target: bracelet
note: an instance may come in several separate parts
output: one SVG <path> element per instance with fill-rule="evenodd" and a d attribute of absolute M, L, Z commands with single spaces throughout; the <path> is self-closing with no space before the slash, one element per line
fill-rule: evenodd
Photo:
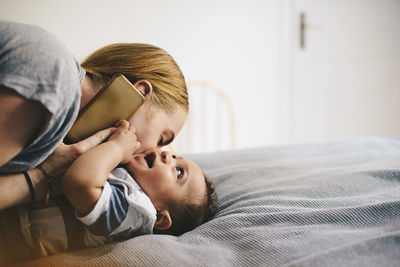
<path fill-rule="evenodd" d="M 24 171 L 23 173 L 25 177 L 26 181 L 28 185 L 31 196 L 31 203 L 34 203 L 35 201 L 35 195 L 33 185 L 30 177 L 28 173 L 26 172 L 28 171 Z"/>
<path fill-rule="evenodd" d="M 47 205 L 50 197 L 51 180 L 51 178 L 47 173 L 42 167 L 43 166 L 39 165 L 36 167 L 41 171 L 43 175 L 47 180 L 48 185 L 48 189 L 45 197 L 45 205 Z"/>

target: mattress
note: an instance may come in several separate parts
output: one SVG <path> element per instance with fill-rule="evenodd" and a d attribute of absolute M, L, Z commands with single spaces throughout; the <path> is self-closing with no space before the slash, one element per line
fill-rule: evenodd
<path fill-rule="evenodd" d="M 180 236 L 153 235 L 141 236 L 126 241 L 108 244 L 100 247 L 69 252 L 21 263 L 30 266 L 81 266 L 400 266 L 400 138 L 367 137 L 337 142 L 264 147 L 185 156 L 199 164 L 209 178 L 215 182 L 219 198 L 219 205 L 215 218 L 191 231 Z"/>

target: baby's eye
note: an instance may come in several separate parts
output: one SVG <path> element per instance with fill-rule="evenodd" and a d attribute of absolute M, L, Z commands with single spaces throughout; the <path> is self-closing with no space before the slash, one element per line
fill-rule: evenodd
<path fill-rule="evenodd" d="M 180 179 L 182 178 L 184 173 L 184 169 L 179 167 L 176 167 L 177 173 L 177 178 Z"/>

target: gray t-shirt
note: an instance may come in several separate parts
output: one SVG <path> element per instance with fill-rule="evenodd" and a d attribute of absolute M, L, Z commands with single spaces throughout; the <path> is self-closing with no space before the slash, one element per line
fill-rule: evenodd
<path fill-rule="evenodd" d="M 40 101 L 51 114 L 49 121 L 44 125 L 40 135 L 23 149 L 20 153 L 5 165 L 0 168 L 0 173 L 14 173 L 23 171 L 36 166 L 49 156 L 71 127 L 76 118 L 79 111 L 81 92 L 80 86 L 85 76 L 85 72 L 68 49 L 53 35 L 39 27 L 35 26 L 0 20 L 0 84 L 13 89 L 25 98 Z"/>

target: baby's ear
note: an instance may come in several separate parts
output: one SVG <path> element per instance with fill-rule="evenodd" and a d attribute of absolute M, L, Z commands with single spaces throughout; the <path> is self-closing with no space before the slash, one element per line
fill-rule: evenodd
<path fill-rule="evenodd" d="M 166 230 L 170 228 L 172 224 L 172 220 L 170 214 L 168 210 L 157 210 L 157 218 L 155 223 L 154 228 L 158 230 Z"/>

